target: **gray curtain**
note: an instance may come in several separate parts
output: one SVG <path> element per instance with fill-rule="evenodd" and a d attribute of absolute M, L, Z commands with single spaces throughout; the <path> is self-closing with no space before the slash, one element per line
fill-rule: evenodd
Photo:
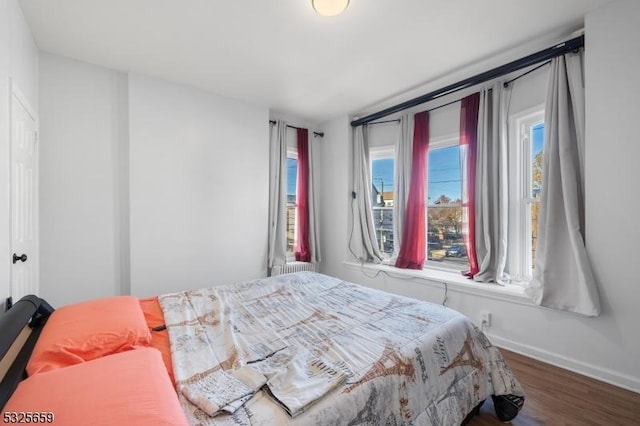
<path fill-rule="evenodd" d="M 269 186 L 269 211 L 268 248 L 268 267 L 280 266 L 286 264 L 286 164 L 287 146 L 286 141 L 287 123 L 279 119 L 271 128 L 270 139 Z"/>
<path fill-rule="evenodd" d="M 476 235 L 476 249 L 479 271 L 474 277 L 474 281 L 504 283 L 508 278 L 505 272 L 507 253 L 508 231 L 508 181 L 507 122 L 508 108 L 511 92 L 511 88 L 503 88 L 500 81 L 484 89 L 480 93 L 476 170 L 476 205 L 475 211 Z"/>
<path fill-rule="evenodd" d="M 315 154 L 314 141 L 312 140 L 308 143 L 309 151 L 309 194 L 308 198 L 309 206 L 309 243 L 311 255 L 310 263 L 318 263 L 321 261 L 320 242 L 318 229 L 317 210 L 318 207 L 316 193 L 317 195 L 317 190 L 315 182 Z"/>
<path fill-rule="evenodd" d="M 365 125 L 354 128 L 352 165 L 353 175 L 353 191 L 357 197 L 351 199 L 352 211 L 352 231 L 349 240 L 349 249 L 356 258 L 362 262 L 371 262 L 380 263 L 383 257 L 377 245 L 371 198 L 372 194 L 372 188 L 368 142 L 368 127 Z"/>
<path fill-rule="evenodd" d="M 400 117 L 398 137 L 395 148 L 395 168 L 394 173 L 395 185 L 393 221 L 394 251 L 389 262 L 395 264 L 400 250 L 406 206 L 410 185 L 412 158 L 413 136 L 413 115 L 405 114 Z"/>
<path fill-rule="evenodd" d="M 563 55 L 552 60 L 545 109 L 545 144 L 543 166 L 543 181 L 538 222 L 538 237 L 532 282 L 527 290 L 534 302 L 542 306 L 573 312 L 589 316 L 597 316 L 600 312 L 599 296 L 584 244 L 584 134 L 585 116 L 582 53 Z"/>

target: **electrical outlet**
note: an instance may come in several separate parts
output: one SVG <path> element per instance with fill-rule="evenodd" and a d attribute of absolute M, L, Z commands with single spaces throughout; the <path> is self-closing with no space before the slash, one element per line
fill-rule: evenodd
<path fill-rule="evenodd" d="M 487 328 L 491 327 L 491 316 L 492 316 L 490 312 L 482 312 L 481 315 L 481 324 L 483 328 Z"/>

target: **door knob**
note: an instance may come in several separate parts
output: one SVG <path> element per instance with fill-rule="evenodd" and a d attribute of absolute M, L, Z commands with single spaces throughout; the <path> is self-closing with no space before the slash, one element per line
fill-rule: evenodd
<path fill-rule="evenodd" d="M 14 253 L 13 256 L 13 264 L 17 263 L 19 261 L 26 262 L 27 260 L 27 256 L 26 254 L 22 254 L 21 257 Z"/>

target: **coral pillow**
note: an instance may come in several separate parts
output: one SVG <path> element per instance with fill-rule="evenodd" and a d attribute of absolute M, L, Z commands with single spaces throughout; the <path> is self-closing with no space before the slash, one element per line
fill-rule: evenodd
<path fill-rule="evenodd" d="M 148 346 L 151 341 L 151 335 L 145 320 L 138 298 L 130 296 L 119 296 L 70 305 L 55 310 L 49 318 L 35 346 L 26 370 L 29 375 L 71 365 L 82 363 L 100 357 L 129 350 L 139 346 Z"/>
<path fill-rule="evenodd" d="M 98 425 L 103 426 L 123 425 L 132 426 L 169 425 L 174 426 L 187 425 L 187 421 L 182 410 L 163 363 L 160 352 L 152 348 L 141 349 L 112 355 L 65 368 L 34 375 L 21 382 L 5 406 L 2 412 L 13 413 L 28 412 L 43 416 L 54 416 L 53 423 L 67 426 L 84 425 Z"/>
<path fill-rule="evenodd" d="M 175 380 L 173 372 L 172 359 L 168 330 L 165 328 L 164 330 L 151 332 L 151 347 L 158 349 L 161 353 L 171 380 L 175 386 Z M 158 297 L 151 297 L 153 298 L 140 299 L 140 305 L 144 315 L 146 323 L 150 328 L 160 326 L 165 324 L 165 321 L 163 313 L 158 301 Z"/>

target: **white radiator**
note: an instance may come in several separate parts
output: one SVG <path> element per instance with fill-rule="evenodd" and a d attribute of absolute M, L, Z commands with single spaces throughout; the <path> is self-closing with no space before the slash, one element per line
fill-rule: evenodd
<path fill-rule="evenodd" d="M 282 265 L 274 266 L 271 271 L 271 276 L 277 275 L 297 272 L 308 271 L 316 272 L 316 264 L 307 262 L 295 261 Z"/>

